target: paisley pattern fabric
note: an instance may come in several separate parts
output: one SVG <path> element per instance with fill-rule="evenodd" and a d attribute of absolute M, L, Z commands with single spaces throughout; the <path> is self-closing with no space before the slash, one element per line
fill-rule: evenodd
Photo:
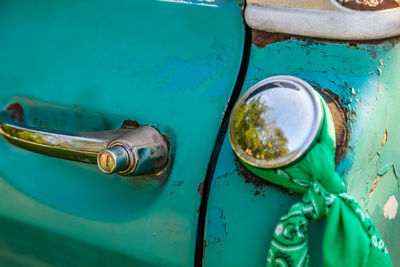
<path fill-rule="evenodd" d="M 332 117 L 325 103 L 321 98 L 324 107 L 325 117 L 321 133 L 319 139 L 305 157 L 295 164 L 284 168 L 271 170 L 257 168 L 243 163 L 253 173 L 264 179 L 285 187 L 293 191 L 303 194 L 302 201 L 293 205 L 285 215 L 281 217 L 274 231 L 266 262 L 266 267 L 279 266 L 309 266 L 308 245 L 308 228 L 311 221 L 321 219 L 326 219 L 326 227 L 323 240 L 322 249 L 324 266 L 368 267 L 377 266 L 392 266 L 388 252 L 384 243 L 369 217 L 361 207 L 346 192 L 345 186 L 341 179 L 335 171 L 334 159 L 335 153 L 335 132 Z"/>
<path fill-rule="evenodd" d="M 291 207 L 287 214 L 282 217 L 275 229 L 270 249 L 268 253 L 267 266 L 308 266 L 308 242 L 307 238 L 308 226 L 310 221 L 329 217 L 329 223 L 334 225 L 327 225 L 327 229 L 324 237 L 324 245 L 323 249 L 325 266 L 391 266 L 387 250 L 382 240 L 373 225 L 372 221 L 359 205 L 349 196 L 345 193 L 341 193 L 336 195 L 328 192 L 317 182 L 313 182 L 302 198 L 302 202 L 298 203 Z M 377 250 L 372 254 L 377 255 L 381 254 L 379 264 L 376 265 L 376 260 L 369 259 L 369 250 Z M 335 223 L 342 220 L 343 225 Z M 351 246 L 348 250 L 345 246 Z M 337 218 L 344 215 L 344 218 Z"/>

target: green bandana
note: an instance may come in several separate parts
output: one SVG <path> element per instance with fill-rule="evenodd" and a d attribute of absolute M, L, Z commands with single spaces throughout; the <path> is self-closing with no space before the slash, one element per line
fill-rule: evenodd
<path fill-rule="evenodd" d="M 335 131 L 332 117 L 326 104 L 321 98 L 324 107 L 325 117 L 321 134 L 317 142 L 301 161 L 293 165 L 278 169 L 262 169 L 243 163 L 251 172 L 264 179 L 304 195 L 302 201 L 292 206 L 286 215 L 282 216 L 275 229 L 267 259 L 267 266 L 309 266 L 308 247 L 308 226 L 310 221 L 325 218 L 327 219 L 322 248 L 324 266 L 368 267 L 377 266 L 392 266 L 388 252 L 384 243 L 369 217 L 353 198 L 345 193 L 346 189 L 341 179 L 335 171 L 334 159 L 335 155 Z"/>

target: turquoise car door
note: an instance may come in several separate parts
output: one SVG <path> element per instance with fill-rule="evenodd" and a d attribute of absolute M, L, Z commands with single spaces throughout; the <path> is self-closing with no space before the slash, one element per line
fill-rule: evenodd
<path fill-rule="evenodd" d="M 227 103 L 235 85 L 242 59 L 245 33 L 240 4 L 236 1 L 178 0 L 140 1 L 125 0 L 41 1 L 22 0 L 12 1 L 0 1 L 0 106 L 13 111 L 24 125 L 50 131 L 94 132 L 116 128 L 133 126 L 135 121 L 141 125 L 151 125 L 170 138 L 169 174 L 161 177 L 153 176 L 124 177 L 117 174 L 102 174 L 96 165 L 42 155 L 18 147 L 1 138 L 0 143 L 0 266 L 190 266 L 194 264 L 196 241 L 202 186 Z"/>

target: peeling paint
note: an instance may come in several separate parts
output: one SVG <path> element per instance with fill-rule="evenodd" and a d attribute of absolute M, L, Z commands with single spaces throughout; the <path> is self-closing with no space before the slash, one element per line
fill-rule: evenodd
<path fill-rule="evenodd" d="M 237 174 L 245 180 L 243 181 L 247 184 L 252 184 L 254 187 L 254 191 L 255 191 L 254 195 L 264 197 L 264 188 L 267 187 L 271 188 L 272 187 L 276 189 L 278 191 L 289 194 L 289 190 L 281 186 L 279 186 L 261 178 L 255 175 L 246 168 L 237 157 L 235 157 L 235 161 L 237 170 Z"/>
<path fill-rule="evenodd" d="M 353 87 L 350 87 L 351 92 L 355 97 L 356 95 L 356 93 Z"/>
<path fill-rule="evenodd" d="M 336 165 L 346 156 L 349 144 L 349 130 L 347 126 L 349 117 L 348 112 L 349 114 L 348 107 L 340 105 L 340 97 L 328 89 L 320 89 L 318 90 L 326 102 L 331 113 L 334 122 L 336 139 L 335 163 Z M 351 88 L 353 92 L 355 88 Z"/>
<path fill-rule="evenodd" d="M 375 180 L 373 185 L 369 193 L 369 197 L 371 198 L 373 194 L 373 192 L 374 192 L 379 181 L 382 176 L 380 176 L 378 175 Z"/>
<path fill-rule="evenodd" d="M 287 40 L 290 39 L 290 36 L 285 34 L 277 33 L 273 33 L 262 31 L 256 30 L 252 30 L 252 43 L 259 48 L 263 48 L 268 45 L 271 44 L 278 42 L 282 42 Z"/>
<path fill-rule="evenodd" d="M 138 122 L 137 121 L 129 120 L 124 120 L 122 125 L 121 128 L 135 128 L 140 126 Z"/>
<path fill-rule="evenodd" d="M 397 180 L 397 176 L 394 168 L 394 164 L 392 163 L 386 163 L 382 168 L 378 170 L 377 175 L 377 176 L 371 189 L 369 193 L 369 197 L 371 198 L 382 176 L 383 177 L 391 168 L 393 171 L 393 173 Z"/>
<path fill-rule="evenodd" d="M 397 213 L 398 207 L 398 202 L 395 196 L 392 195 L 388 200 L 385 205 L 383 209 L 384 213 L 384 217 L 389 219 L 390 220 L 395 218 Z"/>
<path fill-rule="evenodd" d="M 377 173 L 377 175 L 382 176 L 386 174 L 392 167 L 393 169 L 393 163 L 392 162 L 385 164 Z"/>
<path fill-rule="evenodd" d="M 205 180 L 203 180 L 199 185 L 197 190 L 200 196 L 202 196 L 204 188 L 204 184 Z"/>
<path fill-rule="evenodd" d="M 207 244 L 206 240 L 203 240 L 203 246 L 202 257 L 202 261 L 204 261 L 205 253 L 205 251 Z"/>
<path fill-rule="evenodd" d="M 364 208 L 368 208 L 370 214 L 375 214 L 373 213 L 381 214 L 384 204 L 389 197 L 393 195 L 397 195 L 399 190 L 399 185 L 395 171 L 393 163 L 387 163 L 377 171 L 377 175 L 374 182 L 372 187 L 369 191 L 369 196 L 365 200 L 364 198 L 365 204 Z"/>
<path fill-rule="evenodd" d="M 225 238 L 227 234 L 225 217 L 222 210 L 218 208 L 214 207 L 213 207 L 208 211 L 207 220 L 207 231 L 206 238 L 207 244 L 211 244 L 218 243 L 224 238 Z"/>
<path fill-rule="evenodd" d="M 380 67 L 376 67 L 377 72 L 378 76 L 380 76 L 382 72 L 381 68 Z"/>
<path fill-rule="evenodd" d="M 382 145 L 383 147 L 386 143 L 387 141 L 387 137 L 388 133 L 386 128 L 384 131 L 384 136 L 382 141 Z"/>
<path fill-rule="evenodd" d="M 182 185 L 183 185 L 184 181 L 185 180 L 177 180 L 171 185 L 177 187 L 178 187 Z"/>
<path fill-rule="evenodd" d="M 397 173 L 396 167 L 393 163 L 393 173 L 398 182 L 398 187 L 400 187 L 400 182 L 399 184 Z"/>

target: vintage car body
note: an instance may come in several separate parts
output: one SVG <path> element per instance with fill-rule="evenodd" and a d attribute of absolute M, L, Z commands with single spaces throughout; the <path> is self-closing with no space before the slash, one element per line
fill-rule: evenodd
<path fill-rule="evenodd" d="M 296 76 L 336 97 L 341 106 L 349 133 L 349 141 L 340 145 L 343 155 L 336 168 L 346 181 L 348 190 L 372 218 L 386 243 L 394 265 L 400 266 L 400 220 L 397 214 L 400 184 L 397 177 L 400 158 L 396 144 L 400 142 L 397 98 L 400 99 L 400 44 L 395 31 L 389 31 L 390 39 L 369 41 L 348 37 L 341 41 L 331 40 L 327 36 L 298 37 L 248 28 L 242 16 L 245 3 L 225 0 L 95 1 L 53 1 L 0 1 L 0 105 L 4 108 L 16 103 L 23 107 L 23 123 L 46 129 L 83 132 L 119 128 L 125 120 L 135 120 L 142 125 L 152 125 L 171 138 L 170 172 L 165 176 L 128 178 L 114 174 L 102 174 L 95 165 L 49 157 L 19 148 L 1 138 L 0 144 L 0 261 L 2 266 L 263 266 L 273 230 L 279 218 L 299 196 L 272 185 L 252 175 L 236 160 L 227 136 L 227 118 L 237 97 L 258 81 L 270 76 L 283 74 Z M 321 266 L 320 246 L 324 224 L 318 221 L 311 229 L 311 266 Z M 249 5 L 264 5 L 250 1 Z"/>

